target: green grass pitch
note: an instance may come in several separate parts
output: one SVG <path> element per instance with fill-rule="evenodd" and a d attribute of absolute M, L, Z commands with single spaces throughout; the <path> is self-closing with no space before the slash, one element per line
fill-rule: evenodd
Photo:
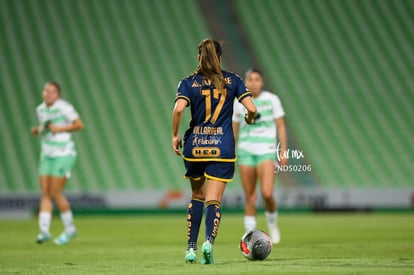
<path fill-rule="evenodd" d="M 186 245 L 186 227 L 185 214 L 120 216 L 80 216 L 75 219 L 79 233 L 78 238 L 66 246 L 58 247 L 51 242 L 40 245 L 34 243 L 37 230 L 37 219 L 26 221 L 0 221 L 0 274 L 181 274 L 286 274 L 290 273 L 327 274 L 337 273 L 348 274 L 414 274 L 414 217 L 412 213 L 400 214 L 280 214 L 279 223 L 282 233 L 282 243 L 275 247 L 267 260 L 260 262 L 250 262 L 243 258 L 238 248 L 239 240 L 243 232 L 241 214 L 224 213 L 215 247 L 215 266 L 188 265 L 183 262 Z M 51 231 L 56 236 L 61 230 L 60 219 L 54 218 Z M 259 227 L 266 229 L 263 214 L 259 219 Z"/>

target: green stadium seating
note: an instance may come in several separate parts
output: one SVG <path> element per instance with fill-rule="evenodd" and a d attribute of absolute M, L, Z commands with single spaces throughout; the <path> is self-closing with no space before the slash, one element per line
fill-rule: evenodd
<path fill-rule="evenodd" d="M 274 87 L 281 98 L 286 109 L 290 128 L 294 133 L 321 186 L 345 188 L 390 187 L 401 187 L 414 186 L 413 173 L 414 147 L 412 141 L 414 134 L 413 122 L 414 118 L 414 79 L 409 72 L 414 72 L 414 57 L 413 53 L 414 1 L 374 1 L 370 0 L 326 1 L 322 0 L 308 1 L 272 0 L 252 1 L 234 0 L 235 5 L 258 58 L 263 67 L 270 87 Z"/>
<path fill-rule="evenodd" d="M 188 187 L 182 176 L 184 170 L 181 159 L 173 154 L 170 145 L 170 118 L 177 82 L 196 67 L 196 45 L 201 39 L 211 35 L 196 2 L 189 0 L 120 1 L 104 0 L 60 0 L 14 1 L 0 0 L 0 193 L 38 193 L 37 170 L 40 140 L 30 137 L 29 128 L 36 125 L 35 106 L 41 102 L 41 89 L 46 80 L 55 80 L 61 83 L 64 97 L 76 106 L 85 124 L 85 130 L 74 135 L 80 157 L 67 190 L 72 193 L 141 190 L 183 189 Z M 269 87 L 280 95 L 287 113 L 288 124 L 313 171 L 314 176 L 323 187 L 357 188 L 414 186 L 413 156 L 414 86 L 414 57 L 412 49 L 414 42 L 414 2 L 405 0 L 398 1 L 350 0 L 346 1 L 268 0 L 255 1 L 233 0 L 233 4 L 243 23 L 255 53 L 265 72 Z M 183 132 L 189 119 L 188 113 L 182 126 Z"/>
<path fill-rule="evenodd" d="M 79 158 L 67 191 L 74 192 L 173 188 L 187 188 L 187 183 L 182 177 L 184 171 L 182 160 L 174 155 L 170 147 L 170 118 L 178 81 L 193 71 L 197 64 L 197 42 L 210 35 L 194 2 L 190 0 L 170 1 L 138 1 L 84 0 L 8 1 L 1 0 L 0 5 L 0 93 L 1 97 L 0 104 L 0 151 L 2 158 L 0 169 L 0 192 L 38 192 L 37 174 L 36 170 L 39 152 L 39 140 L 30 137 L 29 128 L 36 123 L 35 106 L 41 102 L 41 90 L 45 81 L 52 79 L 61 83 L 64 97 L 76 106 L 85 124 L 85 131 L 75 134 Z M 187 126 L 188 119 L 186 115 L 182 130 Z"/>

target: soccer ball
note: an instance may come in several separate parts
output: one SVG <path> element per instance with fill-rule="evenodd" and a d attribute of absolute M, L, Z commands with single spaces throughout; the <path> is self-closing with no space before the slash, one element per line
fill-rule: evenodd
<path fill-rule="evenodd" d="M 270 238 L 267 234 L 262 231 L 258 230 L 250 230 L 242 236 L 240 243 L 240 249 L 242 253 L 247 259 L 252 261 L 259 260 L 264 260 L 270 255 L 272 247 L 272 243 Z"/>

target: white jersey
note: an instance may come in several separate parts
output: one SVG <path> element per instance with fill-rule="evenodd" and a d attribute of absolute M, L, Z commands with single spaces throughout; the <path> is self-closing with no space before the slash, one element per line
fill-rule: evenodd
<path fill-rule="evenodd" d="M 48 106 L 44 103 L 37 106 L 36 111 L 40 125 L 45 126 L 49 122 L 59 126 L 66 126 L 71 125 L 73 121 L 80 117 L 72 105 L 68 102 L 62 99 L 58 99 L 52 106 Z M 72 155 L 76 155 L 75 145 L 72 139 L 72 134 L 69 132 L 52 133 L 46 129 L 42 136 L 41 154 L 51 157 L 58 157 Z"/>
<path fill-rule="evenodd" d="M 256 155 L 260 155 L 272 153 L 276 153 L 277 131 L 275 120 L 285 115 L 281 102 L 278 96 L 268 91 L 262 91 L 259 96 L 252 99 L 257 108 L 257 112 L 260 117 L 256 120 L 255 124 L 249 125 L 245 122 L 244 117 L 245 113 L 247 112 L 243 105 L 237 101 L 234 102 L 233 122 L 239 123 L 238 151 L 242 151 Z"/>

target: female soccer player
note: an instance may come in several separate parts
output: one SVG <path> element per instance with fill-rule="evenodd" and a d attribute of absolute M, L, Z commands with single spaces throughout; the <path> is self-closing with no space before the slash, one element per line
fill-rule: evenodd
<path fill-rule="evenodd" d="M 70 177 L 70 172 L 76 161 L 76 152 L 74 143 L 71 137 L 71 132 L 83 129 L 83 124 L 78 114 L 70 103 L 60 98 L 61 94 L 61 90 L 59 84 L 55 82 L 49 82 L 45 84 L 43 92 L 44 102 L 37 106 L 36 110 L 40 126 L 31 128 L 31 132 L 33 136 L 41 135 L 42 139 L 40 164 L 39 171 L 39 176 L 41 191 L 41 196 L 39 218 L 39 227 L 40 231 L 37 238 L 37 243 L 41 244 L 51 239 L 51 235 L 49 230 L 50 226 L 53 207 L 52 200 L 54 200 L 58 206 L 65 229 L 54 241 L 57 245 L 67 244 L 77 234 L 69 202 L 63 194 L 63 190 L 68 178 Z"/>
<path fill-rule="evenodd" d="M 191 117 L 190 128 L 185 132 L 183 153 L 186 172 L 184 176 L 190 180 L 192 191 L 192 197 L 188 207 L 187 218 L 188 245 L 185 258 L 185 262 L 192 263 L 197 262 L 197 242 L 204 204 L 206 208 L 205 219 L 206 230 L 205 235 L 205 241 L 202 246 L 202 255 L 201 264 L 213 264 L 213 246 L 221 218 L 221 201 L 227 183 L 233 179 L 235 164 L 235 149 L 234 136 L 232 128 L 233 102 L 236 97 L 246 108 L 245 121 L 249 124 L 253 123 L 256 112 L 256 108 L 242 80 L 236 75 L 226 71 L 222 71 L 220 66 L 222 51 L 220 43 L 212 39 L 204 39 L 198 46 L 198 59 L 199 63 L 196 72 L 180 81 L 176 97 L 176 102 L 172 116 L 172 146 L 175 153 L 179 156 L 182 143 L 179 132 L 183 112 L 187 106 L 191 106 Z"/>
<path fill-rule="evenodd" d="M 247 125 L 241 118 L 245 107 L 235 102 L 233 118 L 233 128 L 238 139 L 238 147 L 237 151 L 239 168 L 246 201 L 244 223 L 246 232 L 256 228 L 256 181 L 259 179 L 265 210 L 270 235 L 273 243 L 276 244 L 280 242 L 280 233 L 277 224 L 277 218 L 276 203 L 273 193 L 273 189 L 275 178 L 275 164 L 277 151 L 276 143 L 278 134 L 280 149 L 279 155 L 284 156 L 283 152 L 287 149 L 287 139 L 284 118 L 284 111 L 278 96 L 267 91 L 262 91 L 264 83 L 262 71 L 255 69 L 247 70 L 246 77 L 246 85 L 253 96 L 253 101 L 257 107 L 257 113 L 254 125 Z M 287 165 L 287 158 L 280 159 L 280 165 Z"/>

